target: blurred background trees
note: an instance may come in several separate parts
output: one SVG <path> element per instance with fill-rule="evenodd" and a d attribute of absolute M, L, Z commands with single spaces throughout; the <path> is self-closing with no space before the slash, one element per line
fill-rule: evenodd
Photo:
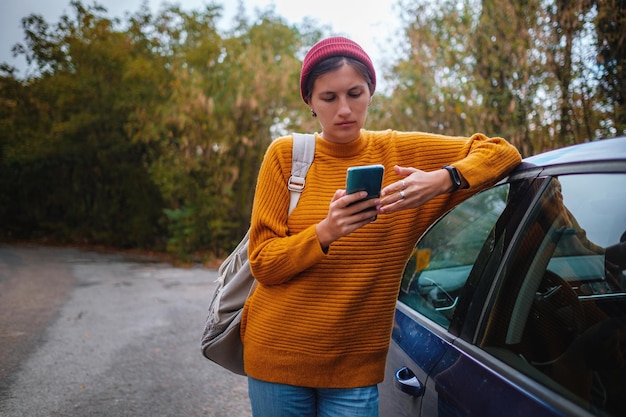
<path fill-rule="evenodd" d="M 266 147 L 273 138 L 293 131 L 312 132 L 320 129 L 300 99 L 297 85 L 303 53 L 329 30 L 312 25 L 293 26 L 269 9 L 248 20 L 242 7 L 228 32 L 216 29 L 221 10 L 217 5 L 190 12 L 166 4 L 156 15 L 144 7 L 123 20 L 109 17 L 103 8 L 72 1 L 72 13 L 53 25 L 34 14 L 22 20 L 26 42 L 15 46 L 14 51 L 25 56 L 37 75 L 22 80 L 15 69 L 5 64 L 0 67 L 0 238 L 41 239 L 65 243 L 87 242 L 126 248 L 165 250 L 182 259 L 220 257 L 231 249 L 247 229 L 257 173 Z M 508 138 L 526 156 L 545 150 L 626 133 L 626 3 L 616 0 L 437 0 L 398 0 L 403 33 L 389 42 L 390 57 L 379 66 L 379 77 L 385 79 L 386 90 L 376 93 L 367 128 L 417 130 L 465 136 L 478 131 Z"/>
<path fill-rule="evenodd" d="M 618 0 L 597 1 L 591 0 L 400 0 L 405 34 L 394 43 L 404 51 L 402 58 L 389 64 L 386 75 L 393 87 L 380 115 L 381 122 L 390 121 L 393 128 L 404 129 L 416 128 L 452 134 L 480 131 L 505 137 L 518 147 L 524 156 L 580 142 L 626 134 L 626 126 L 624 122 L 626 74 L 626 3 Z"/>

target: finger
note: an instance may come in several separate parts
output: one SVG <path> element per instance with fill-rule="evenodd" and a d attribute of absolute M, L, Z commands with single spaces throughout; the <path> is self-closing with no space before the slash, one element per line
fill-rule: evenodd
<path fill-rule="evenodd" d="M 386 187 L 382 190 L 381 191 L 381 196 L 391 195 L 391 194 L 395 193 L 399 193 L 399 192 L 407 189 L 408 185 L 406 180 L 402 179 Z"/>
<path fill-rule="evenodd" d="M 336 190 L 331 200 L 331 204 L 332 203 L 338 200 L 344 196 L 345 194 L 345 190 L 339 189 L 337 190 Z"/>
<path fill-rule="evenodd" d="M 366 210 L 356 213 L 352 218 L 354 221 L 353 225 L 357 226 L 357 228 L 363 226 L 376 220 L 379 213 L 378 212 L 377 208 L 373 207 Z"/>
<path fill-rule="evenodd" d="M 402 167 L 398 165 L 394 166 L 394 171 L 398 176 L 403 177 L 407 177 L 413 173 L 417 171 L 417 169 L 416 168 L 408 167 Z"/>
<path fill-rule="evenodd" d="M 389 195 L 381 200 L 381 204 L 378 208 L 380 214 L 393 212 L 401 210 L 406 208 L 408 203 L 406 200 L 409 198 L 409 191 L 405 190 L 401 190 Z"/>
<path fill-rule="evenodd" d="M 365 212 L 376 212 L 379 205 L 381 204 L 380 199 L 376 198 L 371 199 L 366 199 L 360 200 L 346 207 L 346 211 L 348 215 L 352 215 L 359 214 Z"/>
<path fill-rule="evenodd" d="M 347 194 L 343 197 L 342 201 L 345 203 L 345 207 L 346 207 L 351 204 L 353 204 L 360 201 L 365 199 L 368 195 L 369 194 L 365 191 L 361 191 L 351 194 Z"/>

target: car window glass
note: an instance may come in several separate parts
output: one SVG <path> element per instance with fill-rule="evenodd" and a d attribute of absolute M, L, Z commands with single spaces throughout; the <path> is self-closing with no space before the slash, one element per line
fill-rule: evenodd
<path fill-rule="evenodd" d="M 509 189 L 509 184 L 503 184 L 482 192 L 465 201 L 439 220 L 433 227 L 429 229 L 416 245 L 403 274 L 399 299 L 413 309 L 441 325 L 448 328 L 460 295 L 480 251 L 493 229 L 496 222 L 506 206 Z"/>
<path fill-rule="evenodd" d="M 624 174 L 580 174 L 554 178 L 548 183 L 538 203 L 531 212 L 521 234 L 492 306 L 484 323 L 480 344 L 486 350 L 599 415 L 626 416 L 626 402 L 622 401 L 626 388 L 626 188 L 622 185 L 626 179 Z"/>

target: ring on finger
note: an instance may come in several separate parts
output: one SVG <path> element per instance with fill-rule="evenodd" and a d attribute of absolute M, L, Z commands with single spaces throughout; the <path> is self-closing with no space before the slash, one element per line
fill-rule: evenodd
<path fill-rule="evenodd" d="M 401 199 L 404 199 L 405 198 L 405 194 L 404 190 L 401 190 L 399 193 L 401 197 Z"/>
<path fill-rule="evenodd" d="M 406 187 L 407 189 L 406 184 L 404 180 L 401 180 L 402 188 L 402 189 L 406 189 Z"/>

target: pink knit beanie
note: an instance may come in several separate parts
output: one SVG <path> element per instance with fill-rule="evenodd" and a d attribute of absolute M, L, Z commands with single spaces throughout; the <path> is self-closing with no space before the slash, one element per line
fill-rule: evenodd
<path fill-rule="evenodd" d="M 305 91 L 309 75 L 314 67 L 320 62 L 330 57 L 339 56 L 344 56 L 356 59 L 366 66 L 370 75 L 372 82 L 372 89 L 371 94 L 373 94 L 376 86 L 376 76 L 373 64 L 366 52 L 356 43 L 344 37 L 330 37 L 318 42 L 309 50 L 304 59 L 300 79 L 300 86 L 302 99 L 306 102 Z"/>

